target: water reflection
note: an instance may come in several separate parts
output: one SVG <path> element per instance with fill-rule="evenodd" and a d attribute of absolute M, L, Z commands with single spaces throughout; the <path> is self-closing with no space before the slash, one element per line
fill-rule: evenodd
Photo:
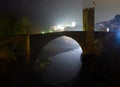
<path fill-rule="evenodd" d="M 43 77 L 44 81 L 48 83 L 48 84 L 52 84 L 54 85 L 63 83 L 73 79 L 77 74 L 80 69 L 81 65 L 80 54 L 81 56 L 82 50 L 79 44 L 73 39 L 69 37 L 63 36 L 61 37 L 60 37 L 54 40 L 49 43 L 43 48 L 42 53 L 40 53 L 40 55 L 38 59 L 40 60 L 38 61 L 41 61 L 45 59 L 45 60 L 47 59 L 51 61 L 51 62 L 45 70 L 44 75 L 43 73 Z"/>
<path fill-rule="evenodd" d="M 74 78 L 78 72 L 81 66 L 80 56 L 81 54 L 81 50 L 79 49 L 74 49 L 74 50 L 62 53 L 52 57 L 51 59 L 52 63 L 52 64 L 49 65 L 44 74 L 44 80 L 49 84 L 55 84 L 53 85 L 63 83 L 68 81 Z"/>
<path fill-rule="evenodd" d="M 61 36 L 63 37 L 59 37 L 53 40 L 49 43 L 42 49 L 42 53 L 47 54 L 49 54 L 49 56 L 53 56 L 57 54 L 65 52 L 76 49 L 80 48 L 82 52 L 82 49 L 81 49 L 79 44 L 73 39 L 72 38 L 65 36 Z"/>

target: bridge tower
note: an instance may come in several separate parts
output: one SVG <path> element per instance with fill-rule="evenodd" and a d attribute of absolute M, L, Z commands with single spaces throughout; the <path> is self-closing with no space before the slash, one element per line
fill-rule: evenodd
<path fill-rule="evenodd" d="M 87 44 L 86 49 L 85 55 L 86 54 L 93 54 L 94 52 L 94 15 L 95 17 L 94 12 L 94 7 L 92 8 L 87 8 L 83 9 L 83 31 L 87 32 L 86 33 L 86 46 Z"/>
<path fill-rule="evenodd" d="M 83 31 L 94 31 L 94 8 L 86 8 L 84 9 L 83 10 Z"/>

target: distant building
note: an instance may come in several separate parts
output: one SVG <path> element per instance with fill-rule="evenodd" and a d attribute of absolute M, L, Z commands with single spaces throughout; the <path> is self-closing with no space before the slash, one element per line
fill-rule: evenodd
<path fill-rule="evenodd" d="M 109 28 L 109 31 L 116 31 L 120 30 L 120 15 L 116 15 L 114 18 L 109 21 L 106 21 L 98 23 L 95 24 L 95 31 L 107 31 Z"/>
<path fill-rule="evenodd" d="M 64 28 L 64 31 L 83 31 L 82 26 L 77 24 L 75 27 L 71 27 L 69 26 Z"/>

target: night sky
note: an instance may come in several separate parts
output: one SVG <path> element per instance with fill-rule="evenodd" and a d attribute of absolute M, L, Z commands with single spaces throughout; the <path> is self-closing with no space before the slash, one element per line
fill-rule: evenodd
<path fill-rule="evenodd" d="M 0 14 L 14 14 L 18 16 L 19 17 L 23 16 L 27 16 L 34 24 L 41 25 L 42 27 L 42 25 L 46 26 L 47 25 L 52 25 L 63 24 L 72 23 L 70 22 L 74 21 L 81 25 L 82 23 L 82 9 L 86 7 L 91 7 L 92 1 L 92 0 L 58 0 L 0 0 Z M 96 0 L 96 5 L 97 3 L 96 10 L 96 22 L 106 21 L 113 18 L 115 15 L 120 13 L 120 0 Z"/>
<path fill-rule="evenodd" d="M 81 5 L 81 1 L 79 0 L 2 0 L 0 3 L 0 8 L 1 12 L 0 13 L 5 14 L 5 13 L 9 14 L 7 13 L 12 13 L 18 16 L 26 16 L 30 18 L 33 22 L 38 24 L 41 25 L 55 25 L 61 23 L 69 23 L 67 22 L 71 23 L 73 21 L 79 22 L 79 24 L 81 20 L 80 18 L 82 14 L 81 11 L 82 7 Z"/>

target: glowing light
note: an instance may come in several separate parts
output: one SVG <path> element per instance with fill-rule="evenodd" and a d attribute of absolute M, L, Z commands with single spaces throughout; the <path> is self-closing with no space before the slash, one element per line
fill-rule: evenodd
<path fill-rule="evenodd" d="M 76 26 L 76 22 L 73 21 L 71 24 L 66 24 L 55 26 L 54 26 L 53 30 L 58 31 L 65 31 L 63 30 L 67 27 L 75 27 Z"/>
<path fill-rule="evenodd" d="M 57 29 L 64 29 L 64 26 L 60 25 L 59 26 L 58 24 Z"/>
<path fill-rule="evenodd" d="M 56 31 L 57 30 L 57 26 L 53 26 L 55 27 L 52 29 Z"/>
<path fill-rule="evenodd" d="M 56 27 L 55 25 L 54 30 L 59 31 L 64 31 L 64 27 L 65 28 L 63 25 L 59 25 L 57 26 Z"/>
<path fill-rule="evenodd" d="M 56 26 L 54 26 L 52 30 L 54 31 L 50 31 L 48 32 L 59 31 L 64 31 L 64 26 L 60 25 Z"/>
<path fill-rule="evenodd" d="M 107 28 L 107 32 L 109 32 L 109 28 Z"/>
<path fill-rule="evenodd" d="M 42 30 L 41 34 L 45 34 L 44 30 L 43 32 Z"/>
<path fill-rule="evenodd" d="M 71 27 L 75 27 L 76 26 L 76 22 L 72 22 L 72 23 Z"/>

